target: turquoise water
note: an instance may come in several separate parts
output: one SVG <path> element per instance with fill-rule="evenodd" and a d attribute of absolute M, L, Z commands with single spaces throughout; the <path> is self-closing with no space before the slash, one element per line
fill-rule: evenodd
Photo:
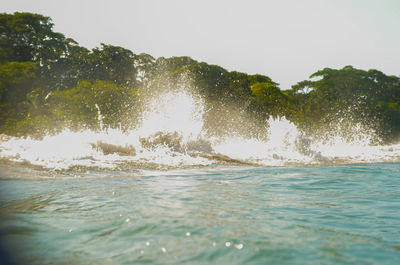
<path fill-rule="evenodd" d="M 290 167 L 211 167 L 198 169 L 118 175 L 114 172 L 88 172 L 82 178 L 36 178 L 30 179 L 4 178 L 0 180 L 0 196 L 1 216 L 0 227 L 3 252 L 2 259 L 10 264 L 400 264 L 400 163 L 377 163 L 369 164 Z"/>

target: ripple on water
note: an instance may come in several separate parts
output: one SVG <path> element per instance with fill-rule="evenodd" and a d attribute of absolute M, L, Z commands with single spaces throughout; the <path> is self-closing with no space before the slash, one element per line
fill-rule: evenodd
<path fill-rule="evenodd" d="M 398 172 L 399 163 L 384 164 L 302 167 L 219 169 L 218 174 L 195 171 L 187 171 L 136 177 L 80 179 L 26 180 L 0 180 L 0 198 L 1 214 L 0 229 L 4 242 L 9 242 L 9 253 L 21 253 L 20 259 L 35 264 L 63 263 L 73 260 L 75 264 L 145 263 L 164 264 L 292 264 L 395 264 L 400 258 L 400 222 L 400 194 L 400 179 L 392 172 Z"/>

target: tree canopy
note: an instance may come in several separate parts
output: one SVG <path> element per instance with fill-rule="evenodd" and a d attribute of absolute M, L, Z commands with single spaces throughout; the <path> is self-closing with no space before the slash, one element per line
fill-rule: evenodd
<path fill-rule="evenodd" d="M 400 77 L 389 76 L 375 69 L 366 71 L 347 66 L 341 69 L 326 68 L 313 73 L 310 78 L 293 85 L 291 90 L 281 91 L 279 85 L 266 76 L 258 74 L 252 75 L 235 71 L 229 71 L 219 66 L 197 61 L 189 57 L 155 58 L 148 54 L 137 54 L 125 48 L 101 43 L 99 47 L 89 50 L 61 33 L 53 31 L 53 24 L 50 18 L 37 14 L 17 12 L 13 14 L 0 13 L 0 132 L 15 135 L 32 135 L 41 133 L 45 130 L 51 132 L 67 127 L 74 129 L 84 128 L 97 129 L 101 127 L 129 127 L 135 120 L 142 98 L 160 92 L 163 86 L 172 86 L 178 88 L 183 79 L 188 79 L 199 94 L 206 99 L 206 124 L 217 124 L 222 127 L 225 122 L 222 113 L 231 113 L 235 110 L 257 120 L 265 121 L 269 116 L 284 116 L 304 129 L 309 131 L 321 126 L 331 126 L 336 120 L 343 119 L 364 124 L 376 130 L 385 141 L 399 140 L 400 134 Z M 124 122 L 129 118 L 131 122 Z"/>

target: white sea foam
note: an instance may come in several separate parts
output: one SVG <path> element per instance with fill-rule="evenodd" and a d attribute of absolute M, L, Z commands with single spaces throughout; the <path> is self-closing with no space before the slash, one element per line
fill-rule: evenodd
<path fill-rule="evenodd" d="M 160 169 L 181 168 L 195 166 L 205 166 L 213 164 L 247 164 L 276 166 L 291 164 L 347 163 L 393 161 L 399 161 L 400 153 L 400 145 L 384 146 L 379 146 L 371 144 L 371 138 L 367 131 L 355 126 L 351 140 L 345 138 L 339 133 L 331 132 L 329 139 L 319 140 L 320 138 L 310 136 L 306 137 L 296 126 L 285 118 L 271 118 L 266 121 L 264 140 L 227 134 L 223 137 L 209 137 L 204 128 L 203 116 L 205 112 L 201 98 L 193 96 L 185 91 L 162 94 L 153 100 L 143 114 L 142 121 L 136 129 L 126 132 L 116 129 L 110 129 L 97 132 L 87 130 L 78 132 L 73 132 L 67 129 L 56 135 L 48 135 L 39 140 L 29 138 L 3 137 L 0 143 L 0 158 L 17 162 L 25 162 L 51 169 L 63 170 L 76 167 L 92 167 L 109 169 L 132 168 L 147 168 Z"/>

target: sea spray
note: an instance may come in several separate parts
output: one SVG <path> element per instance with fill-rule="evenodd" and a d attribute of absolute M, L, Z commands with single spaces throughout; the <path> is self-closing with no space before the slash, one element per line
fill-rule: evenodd
<path fill-rule="evenodd" d="M 219 144 L 216 143 L 215 150 L 236 159 L 260 165 L 278 166 L 290 163 L 302 163 L 307 164 L 313 162 L 313 156 L 308 155 L 299 148 L 298 147 L 298 142 L 303 136 L 296 126 L 285 118 L 275 118 L 271 117 L 266 121 L 266 125 L 264 133 L 266 135 L 265 139 L 249 138 L 240 137 L 240 136 L 229 137 Z"/>
<path fill-rule="evenodd" d="M 136 131 L 136 133 L 142 137 L 147 137 L 158 132 L 171 133 L 177 133 L 182 136 L 185 141 L 189 140 L 189 139 L 198 137 L 202 134 L 203 125 L 204 105 L 200 98 L 196 99 L 186 91 L 182 91 L 180 92 L 171 92 L 159 95 L 158 97 L 153 99 L 143 113 L 141 123 Z"/>
<path fill-rule="evenodd" d="M 6 159 L 17 162 L 22 162 L 40 166 L 51 169 L 63 170 L 75 167 L 92 167 L 114 169 L 126 168 L 125 164 L 135 168 L 167 169 L 183 167 L 193 165 L 207 165 L 212 163 L 209 159 L 199 156 L 189 155 L 186 151 L 203 150 L 209 143 L 201 139 L 203 123 L 202 116 L 204 112 L 202 101 L 198 101 L 188 93 L 184 92 L 173 92 L 161 94 L 151 102 L 143 113 L 141 123 L 137 128 L 124 132 L 118 129 L 104 129 L 98 132 L 87 130 L 73 132 L 67 129 L 56 135 L 46 135 L 40 140 L 28 138 L 17 138 L 13 137 L 0 143 L 0 157 Z"/>
<path fill-rule="evenodd" d="M 28 138 L 2 137 L 0 144 L 0 158 L 10 161 L 21 162 L 54 170 L 85 169 L 92 168 L 112 170 L 121 170 L 154 169 L 161 170 L 214 165 L 217 166 L 249 164 L 254 165 L 278 166 L 292 164 L 348 163 L 391 161 L 398 161 L 400 156 L 400 145 L 385 146 L 373 145 L 367 130 L 354 125 L 352 137 L 344 138 L 338 126 L 331 131 L 329 139 L 306 135 L 291 122 L 285 118 L 270 118 L 266 121 L 263 133 L 265 137 L 257 138 L 228 133 L 218 137 L 211 132 L 212 128 L 204 129 L 204 117 L 206 112 L 202 98 L 183 90 L 161 93 L 148 104 L 142 114 L 141 121 L 137 127 L 127 131 L 116 129 L 104 129 L 98 132 L 87 130 L 74 132 L 67 129 L 56 135 L 46 135 L 40 140 Z"/>

